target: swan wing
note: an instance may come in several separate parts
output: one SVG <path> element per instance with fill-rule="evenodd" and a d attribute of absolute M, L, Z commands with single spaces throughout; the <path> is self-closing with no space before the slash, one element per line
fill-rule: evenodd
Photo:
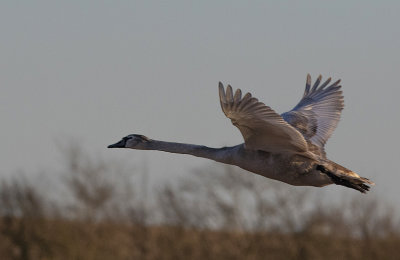
<path fill-rule="evenodd" d="M 242 92 L 238 88 L 233 95 L 232 87 L 228 85 L 225 92 L 224 86 L 219 82 L 219 91 L 221 107 L 224 113 L 240 131 L 244 139 L 246 149 L 261 150 L 269 152 L 282 152 L 307 153 L 308 149 L 307 143 L 301 133 L 285 121 L 282 117 L 269 107 L 255 98 L 249 93 L 245 94 L 242 98 Z"/>
<path fill-rule="evenodd" d="M 307 78 L 305 91 L 303 96 L 299 103 L 290 111 L 282 114 L 283 119 L 303 134 L 306 140 L 318 147 L 323 153 L 323 148 L 326 142 L 332 134 L 336 127 L 340 119 L 342 109 L 344 108 L 344 101 L 339 80 L 329 85 L 331 78 L 328 78 L 324 83 L 320 85 L 322 77 L 320 75 L 311 88 L 311 78 L 308 73 Z"/>

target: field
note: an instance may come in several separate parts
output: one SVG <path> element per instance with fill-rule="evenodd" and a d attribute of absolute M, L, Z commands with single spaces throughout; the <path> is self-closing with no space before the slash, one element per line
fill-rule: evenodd
<path fill-rule="evenodd" d="M 317 189 L 295 188 L 246 173 L 231 167 L 218 167 L 214 165 L 193 172 L 173 185 L 167 184 L 156 187 L 146 187 L 143 174 L 136 174 L 132 181 L 128 171 L 102 160 L 91 159 L 77 149 L 66 152 L 66 162 L 64 172 L 59 179 L 60 185 L 55 192 L 39 182 L 26 178 L 3 179 L 0 188 L 0 259 L 400 259 L 400 234 L 398 218 L 386 203 L 370 195 L 339 198 L 335 200 L 315 195 Z"/>

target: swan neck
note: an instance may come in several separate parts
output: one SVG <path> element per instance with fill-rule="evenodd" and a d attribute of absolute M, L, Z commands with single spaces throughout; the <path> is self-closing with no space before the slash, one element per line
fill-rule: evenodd
<path fill-rule="evenodd" d="M 232 147 L 215 148 L 207 147 L 208 146 L 190 144 L 170 142 L 152 140 L 149 146 L 149 150 L 156 150 L 173 153 L 183 154 L 187 154 L 192 155 L 198 157 L 210 159 L 219 162 L 226 163 L 230 163 L 232 155 Z"/>

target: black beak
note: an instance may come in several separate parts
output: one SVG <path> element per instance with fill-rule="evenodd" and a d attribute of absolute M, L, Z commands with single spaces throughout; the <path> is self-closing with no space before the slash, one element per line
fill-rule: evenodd
<path fill-rule="evenodd" d="M 126 143 L 126 140 L 122 139 L 122 140 L 114 144 L 109 145 L 108 148 L 124 148 Z"/>

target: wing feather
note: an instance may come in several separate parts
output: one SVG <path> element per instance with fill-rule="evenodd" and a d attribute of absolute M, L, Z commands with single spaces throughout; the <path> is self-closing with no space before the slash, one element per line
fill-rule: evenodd
<path fill-rule="evenodd" d="M 302 133 L 306 140 L 319 147 L 319 148 L 323 153 L 323 148 L 326 142 L 332 134 L 336 127 L 340 119 L 341 112 L 344 107 L 344 101 L 339 80 L 329 85 L 331 78 L 328 78 L 324 83 L 320 84 L 322 78 L 320 74 L 311 89 L 311 77 L 308 73 L 307 77 L 305 91 L 303 96 L 299 103 L 290 111 L 282 114 L 283 119 Z"/>
<path fill-rule="evenodd" d="M 219 91 L 221 107 L 224 113 L 240 131 L 245 141 L 245 145 L 247 149 L 261 150 L 271 152 L 290 152 L 302 154 L 308 154 L 308 148 L 307 143 L 302 134 L 297 130 L 291 126 L 278 114 L 264 103 L 260 102 L 249 93 L 246 93 L 242 98 L 242 92 L 238 88 L 234 94 L 232 88 L 229 84 L 225 90 L 223 85 L 219 82 Z"/>

